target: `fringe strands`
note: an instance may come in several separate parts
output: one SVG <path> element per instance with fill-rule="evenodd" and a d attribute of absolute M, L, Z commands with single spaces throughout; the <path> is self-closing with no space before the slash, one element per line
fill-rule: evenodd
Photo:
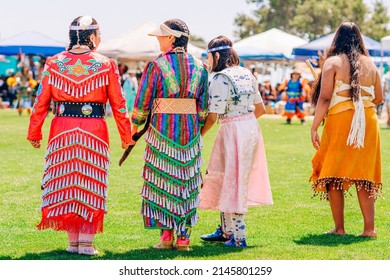
<path fill-rule="evenodd" d="M 69 77 L 64 76 L 54 71 L 49 77 L 48 84 L 53 86 L 59 90 L 64 92 L 76 98 L 82 97 L 99 88 L 109 85 L 109 78 L 107 73 L 108 69 L 107 71 L 101 71 L 79 82 L 74 81 L 69 79 Z"/>
<path fill-rule="evenodd" d="M 199 134 L 188 145 L 183 146 L 171 140 L 163 135 L 151 126 L 145 138 L 147 144 L 144 155 L 145 163 L 143 174 L 144 184 L 141 193 L 143 197 L 143 201 L 141 213 L 145 218 L 145 227 L 168 228 L 173 229 L 177 233 L 185 229 L 186 225 L 192 227 L 196 222 L 198 217 L 196 210 L 199 203 L 199 187 L 202 183 L 201 171 L 200 168 L 203 163 L 201 155 L 202 144 L 202 139 Z"/>
<path fill-rule="evenodd" d="M 353 102 L 355 109 L 355 110 L 351 124 L 351 126 L 347 141 L 347 145 L 352 146 L 352 144 L 354 148 L 364 148 L 364 143 L 366 126 L 365 113 L 363 101 L 361 96 L 360 89 L 359 92 L 359 100 Z"/>
<path fill-rule="evenodd" d="M 102 224 L 102 221 L 93 221 L 96 214 L 101 220 L 103 216 L 99 212 L 107 212 L 106 205 L 108 178 L 109 155 L 107 143 L 89 132 L 76 128 L 64 132 L 53 137 L 49 143 L 45 157 L 44 173 L 42 183 L 42 201 L 41 208 L 47 215 L 43 217 L 41 224 L 42 228 L 48 227 L 59 228 L 65 223 L 61 220 L 61 216 L 73 213 L 78 215 L 87 221 Z"/>
<path fill-rule="evenodd" d="M 369 193 L 369 197 L 375 199 L 382 195 L 382 183 L 377 183 L 370 181 L 362 179 L 354 179 L 343 177 L 344 178 L 330 177 L 321 178 L 314 182 L 313 182 L 312 186 L 313 194 L 313 198 L 319 195 L 321 200 L 328 200 L 328 188 L 331 187 L 337 190 L 347 192 L 351 185 L 356 185 L 357 191 L 365 190 Z"/>

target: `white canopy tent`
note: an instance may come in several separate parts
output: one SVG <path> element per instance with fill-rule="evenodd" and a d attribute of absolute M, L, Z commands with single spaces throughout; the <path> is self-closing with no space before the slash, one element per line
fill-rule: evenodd
<path fill-rule="evenodd" d="M 381 49 L 381 57 L 380 68 L 382 75 L 384 72 L 383 68 L 384 58 L 384 54 L 385 50 L 389 51 L 390 49 L 390 35 L 384 37 L 380 39 Z"/>
<path fill-rule="evenodd" d="M 388 49 L 390 49 L 390 35 L 389 35 L 385 37 L 384 37 L 380 40 L 381 42 L 381 46 L 383 50 Z"/>
<path fill-rule="evenodd" d="M 290 34 L 276 28 L 273 28 L 266 31 L 249 37 L 239 41 L 234 44 L 235 48 L 247 46 L 255 46 L 260 48 L 266 50 L 272 51 L 278 53 L 283 53 L 287 58 L 291 58 L 293 48 L 306 44 L 309 41 Z"/>
<path fill-rule="evenodd" d="M 158 41 L 155 37 L 146 35 L 158 27 L 152 22 L 145 22 L 135 28 L 123 33 L 116 37 L 101 43 L 97 51 L 110 57 L 114 57 L 123 62 L 145 61 L 149 61 L 154 59 L 161 53 Z M 200 59 L 202 54 L 205 50 L 192 45 L 193 44 L 188 44 L 188 52 Z"/>
<path fill-rule="evenodd" d="M 288 59 L 293 59 L 292 52 L 295 47 L 306 44 L 309 41 L 290 34 L 276 28 L 272 28 L 264 32 L 248 37 L 233 44 L 234 49 L 238 49 L 246 47 L 256 47 L 264 50 L 283 54 Z M 260 71 L 258 79 L 259 83 L 270 78 L 271 84 L 274 86 L 285 78 L 291 66 L 291 62 L 287 62 L 284 60 L 272 60 L 270 61 L 265 61 L 256 64 Z"/>

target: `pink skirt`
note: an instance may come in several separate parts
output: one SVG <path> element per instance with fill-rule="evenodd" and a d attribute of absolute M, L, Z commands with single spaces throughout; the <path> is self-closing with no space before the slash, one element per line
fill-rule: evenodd
<path fill-rule="evenodd" d="M 200 201 L 199 208 L 217 210 L 221 212 L 243 214 L 247 212 L 249 206 L 272 205 L 273 201 L 269 179 L 264 145 L 260 127 L 253 113 L 241 116 L 228 118 L 222 120 L 212 151 L 204 181 L 203 186 L 200 192 Z"/>

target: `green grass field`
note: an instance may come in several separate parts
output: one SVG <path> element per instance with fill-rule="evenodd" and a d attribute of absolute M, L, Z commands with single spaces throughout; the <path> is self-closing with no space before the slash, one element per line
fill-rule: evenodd
<path fill-rule="evenodd" d="M 0 201 L 0 259 L 45 260 L 79 260 L 88 259 L 119 260 L 280 260 L 390 260 L 390 191 L 390 131 L 381 127 L 383 183 L 383 198 L 379 198 L 376 204 L 376 226 L 379 238 L 371 239 L 359 237 L 363 229 L 363 223 L 354 187 L 351 191 L 351 196 L 347 196 L 345 212 L 347 236 L 322 235 L 334 226 L 332 220 L 328 202 L 313 198 L 308 180 L 311 170 L 311 158 L 314 152 L 310 142 L 310 121 L 303 127 L 295 118 L 290 126 L 285 125 L 283 119 L 269 118 L 263 117 L 259 120 L 264 137 L 270 178 L 275 205 L 251 208 L 246 216 L 248 249 L 243 250 L 236 248 L 226 248 L 220 243 L 206 243 L 200 240 L 200 235 L 214 231 L 219 221 L 219 212 L 200 210 L 198 224 L 193 228 L 191 242 L 193 250 L 189 252 L 167 251 L 156 250 L 151 247 L 158 241 L 159 231 L 143 229 L 142 217 L 139 213 L 141 202 L 140 191 L 142 184 L 141 174 L 144 140 L 140 141 L 122 167 L 117 166 L 122 152 L 116 126 L 112 118 L 108 118 L 111 140 L 111 163 L 109 179 L 108 213 L 105 220 L 104 232 L 96 236 L 95 245 L 100 252 L 99 256 L 89 257 L 66 253 L 67 241 L 66 233 L 51 230 L 39 231 L 34 227 L 40 222 L 40 181 L 42 177 L 44 149 L 33 149 L 26 139 L 28 120 L 27 114 L 19 117 L 14 110 L 0 110 Z M 203 167 L 205 171 L 217 129 L 217 125 L 206 135 L 203 155 L 206 163 Z M 47 118 L 43 131 L 45 148 L 51 117 Z"/>

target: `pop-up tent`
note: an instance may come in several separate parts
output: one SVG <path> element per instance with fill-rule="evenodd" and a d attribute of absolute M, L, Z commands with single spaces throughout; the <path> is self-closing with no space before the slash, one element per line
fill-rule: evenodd
<path fill-rule="evenodd" d="M 386 52 L 390 53 L 390 35 L 382 38 L 381 38 L 380 42 L 381 46 L 381 54 L 380 65 L 380 69 L 381 73 L 384 73 L 384 66 L 386 66 L 388 72 L 389 61 L 390 63 L 389 59 L 390 55 L 386 57 L 386 61 L 384 58 L 385 58 L 385 54 Z"/>
<path fill-rule="evenodd" d="M 247 60 L 280 60 L 287 59 L 287 58 L 284 54 L 280 52 L 276 52 L 260 48 L 260 47 L 247 45 L 242 45 L 240 46 L 234 46 L 234 48 L 240 58 L 240 59 Z"/>
<path fill-rule="evenodd" d="M 383 53 L 390 50 L 390 35 L 382 38 L 381 38 L 380 42 L 381 46 L 381 49 Z"/>
<path fill-rule="evenodd" d="M 115 57 L 119 59 L 124 58 L 131 60 L 146 60 L 151 57 L 155 57 L 156 53 L 159 49 L 159 45 L 157 40 L 153 37 L 147 35 L 148 32 L 152 31 L 155 26 L 152 22 L 146 22 L 135 28 L 127 31 L 123 33 L 118 36 L 113 38 L 106 41 L 102 41 L 98 48 L 98 52 L 111 57 Z"/>
<path fill-rule="evenodd" d="M 124 62 L 129 61 L 153 60 L 155 58 L 161 53 L 158 41 L 154 36 L 148 36 L 147 34 L 157 28 L 157 25 L 151 22 L 146 22 L 124 33 L 123 33 L 116 37 L 101 43 L 98 48 L 98 52 L 111 57 L 114 57 Z M 188 52 L 196 57 L 200 58 L 204 50 L 190 44 L 188 44 Z"/>
<path fill-rule="evenodd" d="M 27 31 L 29 32 L 24 32 L 0 41 L 0 55 L 17 55 L 20 53 L 36 55 L 50 56 L 65 50 L 66 43 L 60 42 L 40 33 L 33 31 Z"/>
<path fill-rule="evenodd" d="M 291 56 L 293 48 L 307 43 L 308 41 L 299 37 L 290 34 L 276 28 L 273 28 L 266 31 L 249 37 L 244 39 L 237 42 L 233 45 L 236 50 L 243 48 L 259 48 L 259 50 L 268 51 L 271 53 L 275 54 L 275 53 L 284 55 L 284 57 L 289 59 L 292 58 Z"/>
<path fill-rule="evenodd" d="M 323 51 L 331 46 L 335 33 L 332 33 L 312 41 L 304 45 L 294 48 L 293 53 L 297 60 L 304 60 L 312 58 L 318 58 L 318 51 Z M 377 41 L 369 37 L 362 35 L 364 44 L 370 55 L 374 57 L 381 57 L 381 44 Z M 390 51 L 385 51 L 383 56 L 390 56 Z"/>
<path fill-rule="evenodd" d="M 273 52 L 275 51 L 266 50 L 256 46 L 233 46 L 235 51 L 237 52 L 237 54 L 241 60 L 252 61 L 269 61 L 282 60 L 286 60 L 287 58 L 281 53 Z M 207 53 L 203 51 L 202 55 L 203 59 L 207 57 Z"/>

